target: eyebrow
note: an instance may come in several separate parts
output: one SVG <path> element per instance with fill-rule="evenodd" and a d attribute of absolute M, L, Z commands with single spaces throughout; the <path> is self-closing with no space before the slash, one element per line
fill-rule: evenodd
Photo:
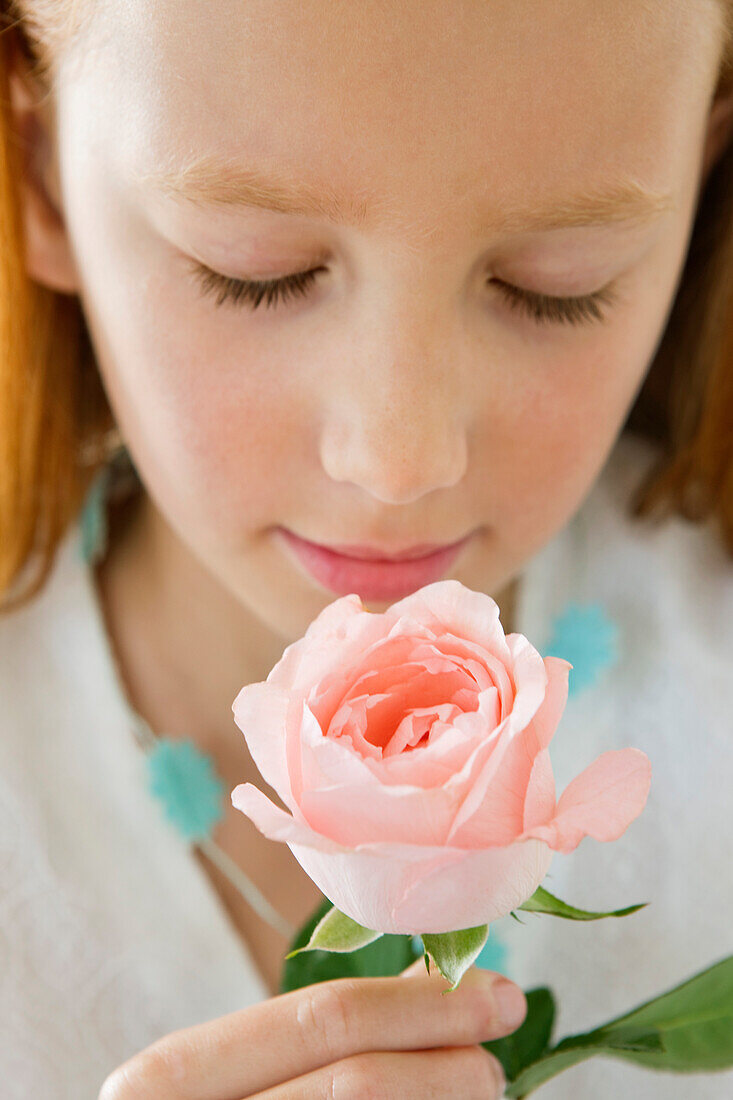
<path fill-rule="evenodd" d="M 363 191 L 356 197 L 342 196 L 328 184 L 311 185 L 282 173 L 266 172 L 208 155 L 175 169 L 155 169 L 137 176 L 138 183 L 151 185 L 166 196 L 200 209 L 219 208 L 230 210 L 253 208 L 294 216 L 323 218 L 331 222 L 363 227 L 386 207 L 382 200 Z M 672 195 L 648 188 L 634 178 L 622 177 L 606 183 L 585 188 L 540 207 L 531 203 L 508 200 L 489 202 L 482 222 L 493 230 L 508 233 L 606 225 L 619 222 L 642 223 L 654 220 L 677 205 Z"/>

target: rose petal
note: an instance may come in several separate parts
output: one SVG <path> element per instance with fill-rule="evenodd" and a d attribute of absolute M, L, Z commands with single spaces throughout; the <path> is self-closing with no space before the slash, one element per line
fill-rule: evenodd
<path fill-rule="evenodd" d="M 476 848 L 509 843 L 518 838 L 526 828 L 525 819 L 526 805 L 535 759 L 549 741 L 562 714 L 567 699 L 569 662 L 559 658 L 540 658 L 547 681 L 542 702 L 526 727 L 517 731 L 514 725 L 514 714 L 511 715 L 511 732 L 504 735 L 501 747 L 485 767 L 460 809 L 448 838 L 450 843 L 467 848 Z M 548 760 L 543 772 L 535 775 L 529 810 L 529 814 L 544 813 L 554 795 L 546 786 L 552 775 Z M 524 646 L 515 642 L 522 635 L 511 635 L 511 643 L 518 653 L 526 653 Z M 534 661 L 528 661 L 531 668 L 528 677 L 536 673 L 538 667 Z"/>
<path fill-rule="evenodd" d="M 363 649 L 350 653 L 345 642 L 339 642 L 333 666 L 319 680 L 315 680 L 308 692 L 308 702 L 323 728 L 327 729 L 345 697 L 350 693 L 361 694 L 360 682 L 363 676 L 372 676 L 374 684 L 378 684 L 382 678 L 385 685 L 401 678 L 400 668 L 409 663 L 413 640 L 402 636 L 386 640 L 384 636 L 385 625 L 381 616 L 370 613 L 369 631 L 376 632 L 376 637 L 366 637 L 362 639 Z"/>
<path fill-rule="evenodd" d="M 458 848 L 392 844 L 365 845 L 340 853 L 327 853 L 310 846 L 293 844 L 290 849 L 308 875 L 339 910 L 366 927 L 387 933 L 406 934 L 436 933 L 477 926 L 499 919 L 531 896 L 544 877 L 552 859 L 552 851 L 540 840 L 530 840 L 509 847 L 467 852 Z"/>
<path fill-rule="evenodd" d="M 478 786 L 478 776 L 486 766 L 486 762 L 501 744 L 502 732 L 507 734 L 509 719 L 489 737 L 475 741 L 468 756 L 459 770 L 455 771 L 442 783 L 423 788 L 408 782 L 404 785 L 384 784 L 367 768 L 373 761 L 359 763 L 371 774 L 369 783 L 357 774 L 350 782 L 346 777 L 346 768 L 340 773 L 338 753 L 348 751 L 325 738 L 317 752 L 318 760 L 332 776 L 331 784 L 322 783 L 318 789 L 311 782 L 300 794 L 298 803 L 304 818 L 314 830 L 342 844 L 400 841 L 422 845 L 449 843 L 456 847 L 484 847 L 513 841 L 521 830 L 521 821 L 507 840 L 504 832 L 497 840 L 492 834 L 486 843 L 456 844 L 449 831 L 462 803 Z M 427 753 L 430 749 L 416 749 L 416 753 Z"/>
<path fill-rule="evenodd" d="M 311 622 L 306 630 L 304 637 L 310 642 L 315 641 L 341 640 L 345 637 L 346 627 L 354 618 L 365 614 L 365 609 L 360 596 L 354 592 L 337 598 L 323 608 L 319 614 Z"/>
<path fill-rule="evenodd" d="M 431 739 L 421 747 L 417 756 L 408 753 L 365 762 L 376 777 L 384 784 L 410 784 L 423 787 L 442 785 L 447 782 L 462 769 L 470 755 L 478 750 L 481 744 L 487 740 L 486 730 L 494 731 L 498 724 L 498 704 L 496 688 L 491 688 L 479 698 L 479 711 L 461 713 L 435 740 Z"/>
<path fill-rule="evenodd" d="M 287 759 L 288 730 L 299 727 L 299 707 L 297 699 L 285 691 L 266 681 L 245 684 L 231 705 L 235 722 L 244 735 L 247 746 L 254 762 L 265 780 L 288 806 L 293 810 L 296 796 L 292 788 Z"/>
<path fill-rule="evenodd" d="M 280 659 L 268 674 L 267 682 L 291 690 L 306 692 L 334 675 L 338 677 L 372 645 L 381 642 L 384 637 L 384 627 L 378 615 L 359 609 L 353 596 L 344 596 L 329 604 L 310 625 L 304 636 L 287 646 Z"/>
<path fill-rule="evenodd" d="M 235 787 L 231 793 L 231 801 L 233 806 L 249 817 L 261 833 L 270 839 L 290 844 L 295 842 L 306 844 L 326 853 L 334 853 L 342 850 L 341 846 L 325 837 L 318 835 L 308 826 L 298 821 L 272 802 L 266 795 L 251 783 L 247 782 Z"/>
<path fill-rule="evenodd" d="M 365 735 L 370 743 L 386 751 L 401 723 L 414 709 L 450 705 L 456 694 L 471 684 L 472 710 L 477 705 L 474 680 L 464 670 L 446 663 L 430 672 L 423 665 L 410 663 L 397 670 L 402 674 L 396 682 L 394 677 L 379 676 L 374 678 L 371 684 L 358 683 L 354 689 L 358 694 L 347 693 L 329 726 L 328 734 L 349 728 L 349 705 L 365 695 L 370 700 L 367 706 L 367 727 Z"/>
<path fill-rule="evenodd" d="M 437 740 L 444 731 L 452 728 L 452 722 L 460 716 L 460 710 L 452 703 L 415 707 L 402 718 L 383 751 L 383 758 L 399 755 L 407 756 L 406 747 L 425 749 L 432 740 Z"/>
<path fill-rule="evenodd" d="M 547 656 L 543 660 L 547 676 L 547 684 L 543 702 L 532 720 L 532 735 L 537 738 L 538 751 L 548 746 L 557 729 L 567 703 L 569 683 L 569 672 L 573 667 L 571 663 L 562 658 Z"/>
<path fill-rule="evenodd" d="M 446 630 L 457 635 L 474 641 L 483 646 L 505 663 L 510 659 L 497 603 L 487 594 L 470 589 L 454 578 L 448 578 L 424 586 L 391 605 L 383 614 L 392 623 L 405 614 L 423 623 L 428 623 L 438 635 Z"/>
<path fill-rule="evenodd" d="M 519 906 L 533 894 L 544 878 L 552 860 L 552 851 L 541 841 L 527 840 L 504 847 L 466 852 L 462 861 L 455 861 L 415 879 L 393 913 L 394 930 L 408 932 L 419 929 L 423 932 L 453 931 L 495 921 Z"/>
<path fill-rule="evenodd" d="M 612 841 L 618 839 L 630 824 L 641 812 L 646 802 L 651 780 L 651 764 L 645 753 L 635 747 L 604 752 L 566 787 L 558 803 L 555 815 L 548 823 L 529 828 L 523 835 L 543 839 L 554 849 L 566 853 L 573 851 L 584 836 L 588 835 L 599 841 Z"/>
<path fill-rule="evenodd" d="M 546 873 L 553 854 L 543 842 L 534 839 L 508 848 L 467 853 L 457 848 L 408 844 L 363 844 L 351 849 L 339 845 L 299 824 L 250 783 L 239 784 L 231 794 L 232 805 L 248 816 L 263 834 L 273 840 L 285 842 L 310 878 L 337 908 L 365 927 L 388 933 L 407 934 L 450 931 L 492 922 L 529 898 Z"/>
<path fill-rule="evenodd" d="M 316 790 L 304 790 L 300 800 L 300 808 L 307 823 L 317 832 L 347 847 L 355 847 L 362 843 L 385 842 L 411 843 L 423 846 L 443 844 L 460 801 L 460 793 L 449 786 L 424 789 L 407 786 L 377 784 L 368 789 L 364 784 L 340 784 L 331 788 Z"/>
<path fill-rule="evenodd" d="M 366 790 L 376 790 L 379 785 L 378 780 L 368 768 L 364 757 L 356 751 L 347 736 L 326 737 L 308 705 L 303 703 L 300 737 L 302 787 L 299 793 L 309 790 L 344 784 L 362 784 Z"/>
<path fill-rule="evenodd" d="M 511 714 L 502 725 L 500 737 L 492 752 L 485 757 L 480 770 L 474 776 L 446 838 L 447 843 L 467 849 L 479 849 L 510 844 L 521 835 L 524 800 L 528 776 L 511 776 L 512 770 L 519 771 L 516 762 L 522 755 L 515 752 L 515 768 L 505 766 L 505 761 L 512 745 L 521 746 L 520 735 L 514 730 Z M 530 761 L 526 766 L 527 774 L 531 768 Z M 514 786 L 509 781 L 510 777 L 515 778 Z"/>
<path fill-rule="evenodd" d="M 513 724 L 516 731 L 523 730 L 536 714 L 541 706 L 545 697 L 548 680 L 548 673 L 541 655 L 524 635 L 515 633 L 508 636 L 506 640 L 511 656 L 510 666 L 514 683 Z"/>
<path fill-rule="evenodd" d="M 385 635 L 385 640 L 390 641 L 397 639 L 402 639 L 411 643 L 420 638 L 432 641 L 436 636 L 435 623 L 423 621 L 415 617 L 407 610 L 398 616 L 391 615 L 386 612 L 382 613 Z"/>
<path fill-rule="evenodd" d="M 523 811 L 522 825 L 523 831 L 547 823 L 554 816 L 556 808 L 555 784 L 549 750 L 543 749 L 537 755 L 534 760 L 529 778 Z"/>
<path fill-rule="evenodd" d="M 451 633 L 447 632 L 442 635 L 437 644 L 453 652 L 462 659 L 467 670 L 471 671 L 477 661 L 481 662 L 485 670 L 484 683 L 480 684 L 481 689 L 487 688 L 486 677 L 497 688 L 502 708 L 502 718 L 513 708 L 515 692 L 514 681 L 508 670 L 506 660 L 498 656 L 485 646 L 459 638 Z"/>
<path fill-rule="evenodd" d="M 299 795 L 298 804 L 304 819 L 317 832 L 343 845 L 391 841 L 427 845 L 449 843 L 451 825 L 465 797 L 476 786 L 476 776 L 499 742 L 501 735 L 501 729 L 492 738 L 476 741 L 463 764 L 442 782 L 423 787 L 415 786 L 410 779 L 405 785 L 382 783 L 363 760 L 357 764 L 369 772 L 369 781 L 353 769 L 353 759 L 348 767 L 341 764 L 349 749 L 328 739 L 316 744 L 311 755 L 304 746 L 305 774 L 309 780 Z M 319 766 L 322 779 L 330 775 L 331 781 L 314 783 Z M 311 735 L 304 731 L 304 745 Z M 416 753 L 427 753 L 429 749 L 419 748 Z M 521 830 L 521 824 L 510 840 Z"/>
<path fill-rule="evenodd" d="M 344 743 L 350 743 L 355 753 L 364 759 L 369 758 L 380 760 L 382 756 L 381 748 L 367 740 L 366 735 L 368 728 L 368 711 L 377 706 L 380 701 L 388 696 L 374 694 L 353 699 L 341 706 L 325 729 L 322 722 L 318 719 L 319 727 L 330 740 L 344 739 Z M 316 716 L 315 711 L 311 711 Z"/>

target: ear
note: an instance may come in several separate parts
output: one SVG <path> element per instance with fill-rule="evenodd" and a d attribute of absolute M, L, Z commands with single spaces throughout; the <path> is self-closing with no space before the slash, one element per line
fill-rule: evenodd
<path fill-rule="evenodd" d="M 14 35 L 7 54 L 9 67 L 8 79 L 13 130 L 22 152 L 23 170 L 19 181 L 26 255 L 26 269 L 30 277 L 54 290 L 73 294 L 79 290 L 78 276 L 64 221 L 57 160 L 54 109 L 51 96 L 32 71 L 31 63 Z"/>
<path fill-rule="evenodd" d="M 725 150 L 733 135 L 733 72 L 725 81 L 720 83 L 713 99 L 709 113 L 703 156 L 702 171 L 702 179 L 704 183 L 713 167 Z"/>

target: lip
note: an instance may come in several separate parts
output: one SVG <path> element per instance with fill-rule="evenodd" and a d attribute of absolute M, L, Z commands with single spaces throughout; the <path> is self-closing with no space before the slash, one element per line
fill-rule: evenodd
<path fill-rule="evenodd" d="M 356 593 L 365 600 L 396 600 L 425 585 L 440 579 L 456 560 L 464 547 L 474 535 L 473 531 L 456 542 L 425 551 L 426 544 L 411 548 L 391 557 L 379 556 L 380 552 L 368 547 L 360 547 L 354 544 L 337 547 L 326 546 L 302 538 L 286 528 L 277 526 L 275 533 L 307 573 L 321 585 L 338 596 Z M 358 549 L 371 557 L 356 557 Z"/>
<path fill-rule="evenodd" d="M 391 552 L 375 547 L 353 544 L 334 544 L 326 546 L 325 544 L 313 544 L 343 556 L 363 560 L 399 561 L 410 560 L 426 556 L 440 550 L 444 550 L 455 544 L 424 543 L 413 546 L 398 552 Z"/>

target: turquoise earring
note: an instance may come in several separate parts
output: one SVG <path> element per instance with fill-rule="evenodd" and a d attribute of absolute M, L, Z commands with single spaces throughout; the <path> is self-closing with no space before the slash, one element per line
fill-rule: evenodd
<path fill-rule="evenodd" d="M 92 564 L 104 557 L 107 549 L 108 528 L 107 519 L 107 495 L 112 474 L 110 463 L 105 463 L 93 479 L 87 492 L 79 519 L 80 533 L 80 552 L 82 557 L 88 564 Z"/>
<path fill-rule="evenodd" d="M 107 505 L 113 488 L 121 471 L 127 468 L 127 472 L 137 476 L 128 451 L 118 429 L 114 427 L 104 434 L 100 443 L 87 448 L 82 452 L 81 465 L 99 463 L 101 453 L 101 463 L 88 488 L 78 519 L 80 532 L 79 551 L 84 561 L 92 565 L 105 556 L 108 545 L 108 520 Z"/>

